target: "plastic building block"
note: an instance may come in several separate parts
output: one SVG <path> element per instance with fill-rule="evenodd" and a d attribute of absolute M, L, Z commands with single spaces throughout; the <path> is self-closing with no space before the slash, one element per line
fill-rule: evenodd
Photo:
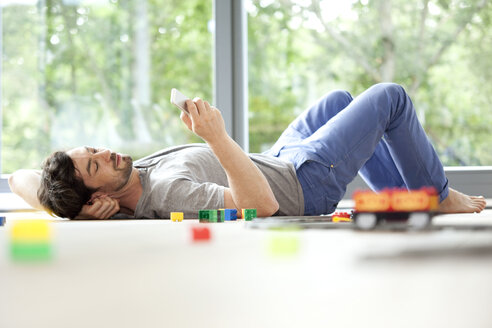
<path fill-rule="evenodd" d="M 16 261 L 39 261 L 48 260 L 52 258 L 52 247 L 50 243 L 30 243 L 12 242 L 10 246 L 11 254 L 12 259 Z"/>
<path fill-rule="evenodd" d="M 218 210 L 217 211 L 217 222 L 224 222 L 225 218 L 225 215 L 224 210 L 220 209 Z"/>
<path fill-rule="evenodd" d="M 20 220 L 14 222 L 11 232 L 11 237 L 13 241 L 20 242 L 47 242 L 51 240 L 51 230 L 48 221 L 42 220 Z"/>
<path fill-rule="evenodd" d="M 220 222 L 219 220 L 218 222 L 218 210 L 199 210 L 199 222 L 209 222 L 213 223 Z"/>
<path fill-rule="evenodd" d="M 232 221 L 237 220 L 237 209 L 220 209 L 220 213 L 223 218 L 224 216 L 224 221 Z"/>
<path fill-rule="evenodd" d="M 276 234 L 270 238 L 269 243 L 269 250 L 271 255 L 277 257 L 285 257 L 292 256 L 296 255 L 299 251 L 300 247 L 300 242 L 299 237 L 295 234 L 287 232 L 288 233 L 284 233 Z"/>
<path fill-rule="evenodd" d="M 174 222 L 182 222 L 183 220 L 183 216 L 184 216 L 183 212 L 171 212 L 170 215 L 170 219 Z"/>
<path fill-rule="evenodd" d="M 346 212 L 335 212 L 332 216 L 332 222 L 352 222 L 351 215 L 350 213 Z"/>
<path fill-rule="evenodd" d="M 209 211 L 207 210 L 199 210 L 198 216 L 199 220 L 199 222 L 209 222 Z"/>
<path fill-rule="evenodd" d="M 0 226 L 4 226 L 6 221 L 6 218 L 4 216 L 0 216 Z"/>
<path fill-rule="evenodd" d="M 208 227 L 192 227 L 192 235 L 193 241 L 197 242 L 200 241 L 208 241 L 211 239 L 211 235 L 210 231 Z"/>
<path fill-rule="evenodd" d="M 336 212 L 332 215 L 335 216 L 346 218 L 350 218 L 351 216 L 351 214 L 347 212 Z"/>
<path fill-rule="evenodd" d="M 252 219 L 257 217 L 257 210 L 255 209 L 242 209 L 242 216 L 245 221 L 251 221 Z"/>
<path fill-rule="evenodd" d="M 209 222 L 218 222 L 218 211 L 216 210 L 209 210 Z"/>
<path fill-rule="evenodd" d="M 51 233 L 51 229 L 48 222 L 44 220 L 24 220 L 20 221 L 15 221 L 11 231 L 11 239 L 10 248 L 12 259 L 18 261 L 41 261 L 50 259 L 52 256 Z"/>

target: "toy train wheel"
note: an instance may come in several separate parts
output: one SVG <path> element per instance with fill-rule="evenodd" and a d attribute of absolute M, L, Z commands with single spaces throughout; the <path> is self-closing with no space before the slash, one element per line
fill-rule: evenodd
<path fill-rule="evenodd" d="M 409 215 L 408 224 L 411 227 L 415 229 L 423 229 L 427 227 L 430 223 L 431 219 L 429 213 L 423 213 L 420 212 L 416 213 L 412 213 Z"/>
<path fill-rule="evenodd" d="M 376 214 L 370 213 L 359 213 L 356 217 L 355 222 L 357 227 L 362 230 L 369 230 L 374 229 L 377 223 L 377 218 Z"/>

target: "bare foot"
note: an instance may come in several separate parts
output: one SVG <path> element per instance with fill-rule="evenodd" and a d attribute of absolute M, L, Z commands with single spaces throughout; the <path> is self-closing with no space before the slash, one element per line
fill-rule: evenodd
<path fill-rule="evenodd" d="M 485 199 L 481 196 L 469 196 L 455 190 L 449 187 L 449 193 L 447 198 L 446 198 L 439 204 L 438 211 L 444 213 L 471 213 L 475 212 L 479 213 L 485 208 L 486 204 Z"/>

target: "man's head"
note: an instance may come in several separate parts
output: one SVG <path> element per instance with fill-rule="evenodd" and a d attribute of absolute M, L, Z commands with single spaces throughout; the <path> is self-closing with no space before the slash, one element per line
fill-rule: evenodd
<path fill-rule="evenodd" d="M 72 218 L 76 217 L 84 205 L 94 198 L 104 195 L 111 196 L 119 191 L 128 183 L 132 170 L 132 159 L 128 156 L 123 156 L 106 149 L 97 149 L 90 147 L 79 147 L 66 152 L 55 152 L 46 159 L 43 168 L 40 188 L 38 192 L 38 198 L 43 206 L 59 216 Z"/>
<path fill-rule="evenodd" d="M 52 154 L 44 161 L 40 187 L 38 191 L 38 197 L 42 206 L 58 216 L 62 217 L 75 218 L 80 211 L 83 205 L 89 201 L 94 190 L 85 186 L 81 178 L 77 177 L 75 167 L 71 158 L 64 152 L 59 151 Z"/>

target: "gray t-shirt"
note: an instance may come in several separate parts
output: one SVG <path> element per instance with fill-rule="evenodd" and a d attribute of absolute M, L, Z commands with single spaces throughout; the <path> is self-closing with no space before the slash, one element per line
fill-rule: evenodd
<path fill-rule="evenodd" d="M 139 169 L 143 192 L 136 207 L 135 218 L 169 218 L 171 212 L 178 211 L 184 213 L 185 218 L 197 218 L 199 210 L 224 208 L 224 188 L 229 186 L 226 174 L 215 155 L 206 144 L 191 144 L 166 149 L 136 161 L 133 166 Z M 250 154 L 249 156 L 266 177 L 279 204 L 279 215 L 303 215 L 304 209 L 304 201 L 302 189 L 292 164 L 271 156 L 262 154 Z"/>

